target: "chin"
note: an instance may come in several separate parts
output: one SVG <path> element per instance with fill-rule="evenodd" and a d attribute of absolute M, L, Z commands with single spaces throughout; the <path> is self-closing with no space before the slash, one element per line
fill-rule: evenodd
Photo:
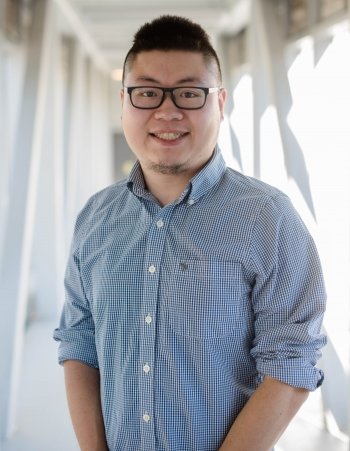
<path fill-rule="evenodd" d="M 179 174 L 186 172 L 186 170 L 185 165 L 181 164 L 177 164 L 157 163 L 153 163 L 150 168 L 154 172 L 162 174 L 170 175 L 174 175 Z"/>

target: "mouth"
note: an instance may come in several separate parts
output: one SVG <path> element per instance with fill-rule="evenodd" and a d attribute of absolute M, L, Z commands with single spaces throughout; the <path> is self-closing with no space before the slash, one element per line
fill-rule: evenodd
<path fill-rule="evenodd" d="M 177 141 L 190 133 L 186 132 L 174 131 L 170 131 L 168 132 L 160 132 L 150 133 L 150 135 L 162 141 L 170 142 Z"/>

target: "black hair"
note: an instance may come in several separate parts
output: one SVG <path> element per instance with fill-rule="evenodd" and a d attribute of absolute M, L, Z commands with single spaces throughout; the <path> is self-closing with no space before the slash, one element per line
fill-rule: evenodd
<path fill-rule="evenodd" d="M 206 61 L 210 62 L 214 60 L 217 66 L 218 76 L 221 82 L 221 71 L 219 59 L 215 51 L 210 42 L 210 38 L 204 29 L 198 24 L 184 17 L 169 15 L 163 15 L 150 22 L 145 23 L 135 34 L 132 46 L 125 57 L 123 68 L 123 82 L 128 68 L 132 63 L 138 54 L 145 51 L 160 50 L 164 51 L 177 50 L 196 52 L 201 53 Z"/>

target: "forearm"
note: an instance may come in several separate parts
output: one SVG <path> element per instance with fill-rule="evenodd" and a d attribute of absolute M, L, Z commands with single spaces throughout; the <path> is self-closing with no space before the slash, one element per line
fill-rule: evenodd
<path fill-rule="evenodd" d="M 73 425 L 81 450 L 82 451 L 108 451 L 105 435 L 105 432 L 101 407 L 100 392 L 100 378 L 98 370 L 90 367 L 81 362 L 72 360 L 68 360 L 64 364 L 65 380 L 68 403 Z"/>
<path fill-rule="evenodd" d="M 274 446 L 293 417 L 306 399 L 309 392 L 303 389 L 298 389 L 282 383 L 272 378 L 266 377 L 235 420 L 219 451 L 270 451 Z"/>

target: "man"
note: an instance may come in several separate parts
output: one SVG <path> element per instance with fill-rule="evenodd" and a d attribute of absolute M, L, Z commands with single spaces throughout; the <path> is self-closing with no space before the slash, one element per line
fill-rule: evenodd
<path fill-rule="evenodd" d="M 60 342 L 59 361 L 64 364 L 68 401 L 74 428 L 82 451 L 266 451 L 271 449 L 310 391 L 321 384 L 323 375 L 315 366 L 325 339 L 320 333 L 325 295 L 319 262 L 313 241 L 286 196 L 274 188 L 227 168 L 216 144 L 226 96 L 221 84 L 220 64 L 204 30 L 198 25 L 180 17 L 164 16 L 143 26 L 137 33 L 125 61 L 121 99 L 123 107 L 122 123 L 127 141 L 138 160 L 128 179 L 109 187 L 91 198 L 78 217 L 65 281 L 67 297 L 60 325 L 54 336 Z"/>

